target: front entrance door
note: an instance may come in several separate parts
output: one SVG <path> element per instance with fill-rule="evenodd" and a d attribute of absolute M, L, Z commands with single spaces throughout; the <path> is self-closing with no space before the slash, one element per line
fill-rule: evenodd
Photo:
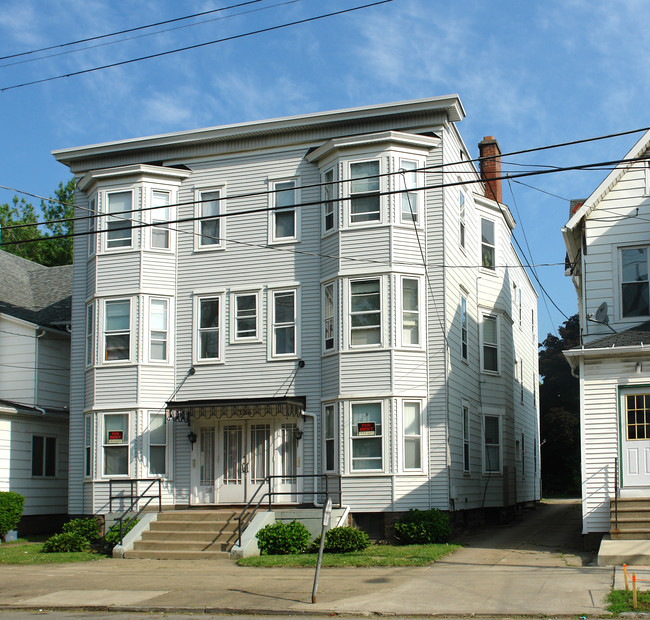
<path fill-rule="evenodd" d="M 621 415 L 622 481 L 622 488 L 637 487 L 650 487 L 650 393 L 624 393 L 622 397 Z"/>

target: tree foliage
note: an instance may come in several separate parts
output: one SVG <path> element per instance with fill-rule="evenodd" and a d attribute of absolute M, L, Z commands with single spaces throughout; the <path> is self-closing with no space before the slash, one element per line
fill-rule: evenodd
<path fill-rule="evenodd" d="M 540 388 L 540 418 L 542 449 L 542 475 L 544 495 L 580 496 L 579 382 L 571 373 L 571 369 L 562 352 L 579 345 L 580 340 L 579 315 L 573 315 L 559 329 L 559 337 L 549 334 L 542 343 L 539 355 L 539 370 L 542 381 Z"/>
<path fill-rule="evenodd" d="M 33 205 L 22 198 L 14 197 L 11 203 L 0 204 L 0 239 L 1 243 L 12 242 L 19 242 L 1 246 L 3 250 L 46 266 L 72 264 L 72 251 L 73 241 L 72 237 L 52 238 L 61 235 L 68 235 L 74 231 L 73 221 L 50 221 L 72 218 L 74 214 L 74 198 L 75 184 L 73 178 L 66 183 L 60 182 L 50 201 L 40 200 L 40 215 Z M 33 224 L 39 221 L 39 216 L 48 223 L 40 226 L 32 226 L 19 228 L 10 227 L 23 224 Z"/>

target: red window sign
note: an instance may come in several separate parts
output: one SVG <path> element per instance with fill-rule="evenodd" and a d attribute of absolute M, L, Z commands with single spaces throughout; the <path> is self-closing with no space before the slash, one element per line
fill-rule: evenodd
<path fill-rule="evenodd" d="M 376 431 L 375 422 L 358 422 L 358 436 L 376 436 Z"/>
<path fill-rule="evenodd" d="M 108 431 L 108 442 L 109 444 L 114 443 L 123 443 L 123 438 L 124 432 L 121 430 L 117 430 L 115 431 Z"/>

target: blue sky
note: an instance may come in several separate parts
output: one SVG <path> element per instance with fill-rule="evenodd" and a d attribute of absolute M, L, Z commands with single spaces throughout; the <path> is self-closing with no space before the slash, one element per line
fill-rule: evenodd
<path fill-rule="evenodd" d="M 468 114 L 458 126 L 473 157 L 478 155 L 476 145 L 484 136 L 495 135 L 503 153 L 649 126 L 647 103 L 650 98 L 650 68 L 646 50 L 650 48 L 650 4 L 645 0 L 547 0 L 542 2 L 467 0 L 459 2 L 432 0 L 395 0 L 372 8 L 150 60 L 0 93 L 0 129 L 3 140 L 0 184 L 46 196 L 69 174 L 49 153 L 53 149 L 245 121 L 458 93 Z M 0 67 L 0 88 L 256 30 L 364 4 L 372 0 L 265 0 L 240 8 L 158 28 L 200 24 L 78 52 Z M 235 4 L 242 0 L 140 0 L 3 0 L 0 15 L 0 57 Z M 560 231 L 568 216 L 568 199 L 587 197 L 607 173 L 579 171 L 521 179 L 557 198 L 515 183 L 505 184 L 503 195 L 518 223 L 515 235 L 524 248 L 527 240 L 534 264 L 563 263 L 565 251 Z M 503 168 L 513 172 L 539 165 L 569 166 L 621 158 L 641 135 L 636 135 L 508 158 Z M 538 275 L 551 297 L 568 316 L 578 310 L 574 290 L 561 265 L 538 268 Z M 541 296 L 539 310 L 541 339 L 565 318 Z M 10 201 L 15 192 L 0 189 L 0 202 Z M 0 66 L 37 57 L 33 55 L 0 61 Z M 152 32 L 143 30 L 116 38 L 132 37 Z M 57 48 L 47 54 L 59 54 L 72 48 Z M 115 41 L 108 39 L 84 45 Z"/>

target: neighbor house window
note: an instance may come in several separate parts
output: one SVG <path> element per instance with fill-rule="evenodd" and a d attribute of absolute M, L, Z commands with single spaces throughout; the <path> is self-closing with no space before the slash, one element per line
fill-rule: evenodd
<path fill-rule="evenodd" d="M 131 322 L 130 317 L 130 300 L 126 300 L 111 300 L 105 302 L 104 333 L 104 357 L 105 361 L 130 360 L 130 326 Z"/>
<path fill-rule="evenodd" d="M 324 350 L 329 351 L 334 350 L 335 346 L 334 315 L 334 284 L 332 283 L 324 286 L 324 305 L 323 309 L 324 317 L 324 322 L 323 326 L 324 332 Z"/>
<path fill-rule="evenodd" d="M 106 211 L 108 215 L 106 219 L 106 246 L 108 249 L 132 247 L 132 191 L 109 193 L 106 195 L 107 205 Z"/>
<path fill-rule="evenodd" d="M 215 360 L 220 360 L 221 346 L 221 332 L 220 297 L 212 298 L 200 298 L 198 309 L 198 361 Z"/>
<path fill-rule="evenodd" d="M 167 451 L 166 428 L 166 416 L 162 413 L 151 413 L 149 421 L 149 473 L 152 475 L 164 475 L 167 473 L 166 460 Z"/>
<path fill-rule="evenodd" d="M 496 316 L 487 315 L 483 315 L 481 327 L 482 334 L 482 351 L 483 355 L 482 366 L 483 370 L 493 372 L 499 372 L 498 337 L 498 321 Z"/>
<path fill-rule="evenodd" d="M 256 293 L 243 293 L 241 294 L 236 294 L 234 298 L 235 306 L 234 312 L 235 312 L 234 320 L 235 336 L 235 341 L 246 340 L 252 340 L 257 338 L 257 299 L 258 297 Z"/>
<path fill-rule="evenodd" d="M 273 184 L 274 208 L 272 212 L 272 241 L 296 240 L 298 236 L 297 233 L 297 212 L 296 208 L 297 200 L 297 193 L 295 181 L 282 181 Z"/>
<path fill-rule="evenodd" d="M 325 417 L 323 426 L 324 436 L 324 463 L 325 471 L 330 472 L 336 471 L 336 463 L 337 459 L 336 446 L 336 430 L 337 426 L 336 422 L 335 405 L 326 405 L 324 409 Z"/>
<path fill-rule="evenodd" d="M 403 425 L 404 455 L 404 469 L 421 469 L 422 465 L 421 458 L 421 438 L 422 440 L 420 402 L 417 401 L 413 402 L 403 402 Z"/>
<path fill-rule="evenodd" d="M 273 317 L 272 334 L 273 344 L 272 355 L 276 356 L 295 355 L 297 350 L 296 343 L 296 291 L 291 290 L 289 291 L 273 291 L 272 297 L 273 303 Z"/>
<path fill-rule="evenodd" d="M 332 230 L 336 227 L 335 203 L 336 195 L 336 187 L 334 183 L 334 169 L 330 169 L 324 173 L 323 178 L 322 194 L 323 198 L 323 229 L 325 233 Z"/>
<path fill-rule="evenodd" d="M 460 310 L 461 336 L 461 356 L 463 360 L 468 361 L 468 335 L 467 312 L 467 300 L 465 297 L 461 297 Z"/>
<path fill-rule="evenodd" d="M 97 215 L 97 211 L 96 200 L 94 197 L 90 202 L 88 225 L 88 255 L 91 256 L 96 253 L 96 247 L 97 241 L 96 234 L 97 225 L 96 227 Z"/>
<path fill-rule="evenodd" d="M 92 474 L 92 446 L 93 442 L 92 425 L 92 416 L 86 415 L 84 423 L 84 432 L 85 470 L 84 468 L 85 477 L 90 477 Z"/>
<path fill-rule="evenodd" d="M 463 441 L 463 472 L 470 472 L 470 440 L 469 417 L 469 408 L 464 402 L 462 405 L 462 419 Z"/>
<path fill-rule="evenodd" d="M 128 475 L 129 471 L 129 457 L 128 414 L 105 414 L 103 417 L 104 428 L 103 435 L 103 453 L 104 467 L 103 471 L 105 476 Z"/>
<path fill-rule="evenodd" d="M 372 345 L 381 343 L 381 304 L 380 283 L 379 279 L 351 281 L 350 286 L 350 345 L 355 346 Z"/>
<path fill-rule="evenodd" d="M 379 168 L 379 161 L 370 161 L 366 162 L 350 163 L 350 222 L 354 224 L 380 220 L 380 195 Z"/>
<path fill-rule="evenodd" d="M 169 192 L 163 191 L 156 191 L 154 190 L 152 194 L 152 211 L 151 220 L 153 225 L 151 229 L 151 247 L 158 249 L 169 249 L 170 245 L 170 236 L 167 224 L 169 220 L 169 212 L 170 196 Z"/>
<path fill-rule="evenodd" d="M 32 435 L 32 476 L 37 477 L 52 477 L 56 476 L 56 437 L 47 437 L 39 435 Z"/>
<path fill-rule="evenodd" d="M 519 375 L 518 379 L 519 381 L 520 397 L 520 401 L 523 405 L 524 399 L 525 390 L 523 372 L 523 359 L 520 358 L 518 363 L 519 371 Z"/>
<path fill-rule="evenodd" d="M 95 304 L 91 303 L 86 306 L 86 366 L 92 365 L 94 361 L 94 312 Z"/>
<path fill-rule="evenodd" d="M 168 302 L 164 299 L 151 299 L 150 306 L 150 360 L 161 361 L 167 361 L 168 357 Z"/>
<path fill-rule="evenodd" d="M 462 189 L 459 192 L 459 241 L 460 245 L 464 250 L 466 241 L 466 225 L 465 220 L 466 216 L 465 195 Z M 457 180 L 460 182 L 460 178 Z"/>
<path fill-rule="evenodd" d="M 622 276 L 621 282 L 622 290 L 622 317 L 629 317 L 646 316 L 650 314 L 649 288 L 648 275 L 648 247 L 626 248 L 621 250 Z"/>
<path fill-rule="evenodd" d="M 198 212 L 200 218 L 198 234 L 200 248 L 213 248 L 221 246 L 220 229 L 220 221 L 219 217 L 220 211 L 220 191 L 207 191 L 200 193 Z"/>
<path fill-rule="evenodd" d="M 482 218 L 481 221 L 481 266 L 487 269 L 495 270 L 495 226 L 493 221 Z"/>
<path fill-rule="evenodd" d="M 489 473 L 500 473 L 501 469 L 500 458 L 500 437 L 501 433 L 500 424 L 500 417 L 497 415 L 483 415 L 484 446 L 484 472 Z"/>
<path fill-rule="evenodd" d="M 402 278 L 402 344 L 405 346 L 416 346 L 420 344 L 419 309 L 419 283 L 418 279 Z"/>
<path fill-rule="evenodd" d="M 405 191 L 401 194 L 401 221 L 404 223 L 419 223 L 418 213 L 419 208 L 418 201 L 418 193 L 416 189 L 418 185 L 418 175 L 417 171 L 418 165 L 417 161 L 400 159 L 400 173 L 399 175 L 402 187 Z"/>
<path fill-rule="evenodd" d="M 381 403 L 351 403 L 351 416 L 352 430 L 351 434 L 352 446 L 352 453 L 351 462 L 353 471 L 368 470 L 382 471 L 383 467 L 383 439 L 382 408 Z"/>

